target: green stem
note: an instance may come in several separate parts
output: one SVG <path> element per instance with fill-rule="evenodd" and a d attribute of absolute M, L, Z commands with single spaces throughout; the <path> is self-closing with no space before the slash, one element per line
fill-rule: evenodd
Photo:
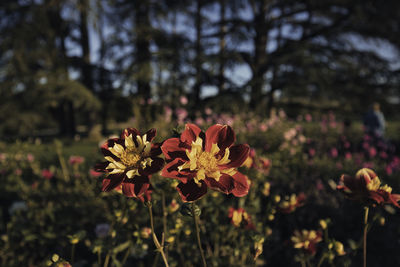
<path fill-rule="evenodd" d="M 203 249 L 202 248 L 200 236 L 200 231 L 198 223 L 198 217 L 195 211 L 195 205 L 193 202 L 191 206 L 193 220 L 195 225 L 196 230 L 196 234 L 198 246 L 201 254 L 201 257 L 203 265 L 205 267 L 207 266 L 205 258 Z"/>
<path fill-rule="evenodd" d="M 98 266 L 101 266 L 101 251 L 99 250 L 97 254 L 98 260 Z"/>
<path fill-rule="evenodd" d="M 168 236 L 167 235 L 167 216 L 168 214 L 166 209 L 165 194 L 166 193 L 162 192 L 162 204 L 163 222 L 163 233 L 164 233 L 162 242 L 162 246 L 164 246 L 164 240 L 167 240 Z M 168 247 L 167 247 L 165 252 L 167 256 L 168 254 Z"/>
<path fill-rule="evenodd" d="M 369 207 L 364 207 L 364 226 L 363 243 L 363 266 L 366 267 L 367 265 L 367 239 L 368 223 L 368 219 Z"/>
<path fill-rule="evenodd" d="M 327 254 L 324 254 L 321 258 L 317 266 L 318 267 L 320 267 L 324 261 L 327 257 Z"/>
<path fill-rule="evenodd" d="M 74 262 L 75 252 L 75 244 L 72 244 L 71 251 L 71 264 L 75 263 Z"/>
<path fill-rule="evenodd" d="M 163 248 L 160 244 L 155 234 L 153 217 L 152 210 L 152 206 L 151 202 L 147 202 L 146 204 L 148 208 L 150 217 L 150 221 L 152 232 L 153 241 L 157 249 L 160 253 L 163 259 L 164 263 L 166 267 L 169 267 L 167 259 L 163 250 Z"/>
<path fill-rule="evenodd" d="M 110 255 L 111 254 L 107 253 L 104 263 L 104 265 L 102 266 L 107 267 L 109 262 L 110 256 Z"/>
<path fill-rule="evenodd" d="M 59 160 L 62 170 L 64 178 L 66 181 L 70 181 L 70 177 L 68 169 L 64 158 L 62 154 L 62 146 L 61 142 L 57 141 L 55 143 L 57 155 L 58 155 Z"/>
<path fill-rule="evenodd" d="M 129 256 L 131 250 L 131 246 L 130 244 L 126 251 L 124 255 L 123 259 L 121 263 L 121 266 L 124 266 Z"/>

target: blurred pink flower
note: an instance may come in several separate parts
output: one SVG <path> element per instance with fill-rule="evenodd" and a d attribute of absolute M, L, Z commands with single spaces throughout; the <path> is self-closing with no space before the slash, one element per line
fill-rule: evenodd
<path fill-rule="evenodd" d="M 91 177 L 97 178 L 98 177 L 102 175 L 102 173 L 101 172 L 97 172 L 93 169 L 90 169 L 89 173 Z"/>
<path fill-rule="evenodd" d="M 168 106 L 164 106 L 164 117 L 166 121 L 166 122 L 170 122 L 171 121 L 172 113 L 173 113 L 172 109 Z"/>
<path fill-rule="evenodd" d="M 311 122 L 312 120 L 312 115 L 311 114 L 307 114 L 305 115 L 305 119 L 307 122 Z"/>
<path fill-rule="evenodd" d="M 387 174 L 388 175 L 392 175 L 393 171 L 393 170 L 390 165 L 387 165 L 385 169 L 385 170 Z"/>
<path fill-rule="evenodd" d="M 374 163 L 372 162 L 367 162 L 363 163 L 363 168 L 367 168 L 372 169 L 374 168 Z"/>
<path fill-rule="evenodd" d="M 186 96 L 181 96 L 180 98 L 180 102 L 183 106 L 184 105 L 188 104 L 188 100 Z"/>
<path fill-rule="evenodd" d="M 384 151 L 381 151 L 380 153 L 380 157 L 383 159 L 387 159 L 388 158 L 388 154 Z"/>
<path fill-rule="evenodd" d="M 334 146 L 332 149 L 331 147 L 330 154 L 333 158 L 336 158 L 338 155 L 338 151 Z"/>
<path fill-rule="evenodd" d="M 370 141 L 371 139 L 372 138 L 368 135 L 366 133 L 363 137 L 364 140 L 366 141 Z"/>
<path fill-rule="evenodd" d="M 316 187 L 316 189 L 320 191 L 324 190 L 325 186 L 324 188 L 324 185 L 321 180 L 317 180 Z"/>
<path fill-rule="evenodd" d="M 187 110 L 183 108 L 177 108 L 175 111 L 176 117 L 177 115 L 178 123 L 183 123 L 186 118 L 187 118 L 188 114 Z"/>
<path fill-rule="evenodd" d="M 372 157 L 372 158 L 376 156 L 377 152 L 376 148 L 374 147 L 370 147 L 369 150 L 369 156 Z"/>
<path fill-rule="evenodd" d="M 204 125 L 205 122 L 203 118 L 199 117 L 195 119 L 195 124 L 200 125 L 200 126 Z"/>
<path fill-rule="evenodd" d="M 368 150 L 370 146 L 369 143 L 365 142 L 363 142 L 362 147 L 365 149 L 363 150 Z"/>
<path fill-rule="evenodd" d="M 343 166 L 341 162 L 336 162 L 336 168 L 340 170 L 344 169 L 343 168 Z"/>
<path fill-rule="evenodd" d="M 310 148 L 308 151 L 308 154 L 312 157 L 316 154 L 316 150 L 314 148 Z"/>
<path fill-rule="evenodd" d="M 18 176 L 22 175 L 22 170 L 19 168 L 18 167 L 15 171 L 15 174 Z"/>
<path fill-rule="evenodd" d="M 82 164 L 85 160 L 83 157 L 79 156 L 72 155 L 74 156 L 70 156 L 69 160 L 69 164 L 72 165 L 78 165 Z"/>
<path fill-rule="evenodd" d="M 260 130 L 260 131 L 264 132 L 268 130 L 268 125 L 265 123 L 261 123 L 259 128 Z"/>
<path fill-rule="evenodd" d="M 212 113 L 212 109 L 210 108 L 205 108 L 204 112 L 205 112 L 206 115 L 211 115 Z"/>
<path fill-rule="evenodd" d="M 352 154 L 350 152 L 346 152 L 345 155 L 345 159 L 347 160 L 351 160 L 352 158 Z"/>
<path fill-rule="evenodd" d="M 52 171 L 51 173 L 51 171 L 47 169 L 43 169 L 41 173 L 42 177 L 46 179 L 52 179 L 54 175 Z"/>
<path fill-rule="evenodd" d="M 344 144 L 344 146 L 346 149 L 350 148 L 350 142 L 346 141 Z"/>
<path fill-rule="evenodd" d="M 36 190 L 38 186 L 38 182 L 36 180 L 35 182 L 31 184 L 31 189 L 35 190 L 35 188 Z"/>
<path fill-rule="evenodd" d="M 27 157 L 28 162 L 33 162 L 34 160 L 34 154 L 33 156 L 30 152 L 29 154 L 28 152 Z"/>

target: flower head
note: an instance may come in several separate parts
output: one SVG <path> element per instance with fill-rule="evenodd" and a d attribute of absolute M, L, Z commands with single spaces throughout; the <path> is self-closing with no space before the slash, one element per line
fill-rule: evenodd
<path fill-rule="evenodd" d="M 54 174 L 54 173 L 47 169 L 43 169 L 41 172 L 42 177 L 49 180 L 49 179 L 53 178 Z"/>
<path fill-rule="evenodd" d="M 291 238 L 291 240 L 293 243 L 294 248 L 299 249 L 303 249 L 307 252 L 313 255 L 316 253 L 316 244 L 320 242 L 322 239 L 322 234 L 320 231 L 310 230 L 304 230 L 300 231 L 296 230 Z"/>
<path fill-rule="evenodd" d="M 69 160 L 69 164 L 72 165 L 79 165 L 83 163 L 85 159 L 83 157 L 79 156 L 70 156 Z"/>
<path fill-rule="evenodd" d="M 230 207 L 229 210 L 229 218 L 231 218 L 231 221 L 234 226 L 239 227 L 242 225 L 243 225 L 248 229 L 255 229 L 255 227 L 252 222 L 250 216 L 243 208 L 235 209 L 232 207 Z"/>
<path fill-rule="evenodd" d="M 250 184 L 248 178 L 236 170 L 247 159 L 249 151 L 249 145 L 233 145 L 235 138 L 235 134 L 230 126 L 217 124 L 212 126 L 204 133 L 195 124 L 187 124 L 184 130 L 179 138 L 171 138 L 165 141 L 161 148 L 164 154 L 167 163 L 162 172 L 163 176 L 180 180 L 177 189 L 183 201 L 194 201 L 205 195 L 207 191 L 207 187 L 227 194 L 231 193 L 235 196 L 239 197 L 247 195 Z"/>
<path fill-rule="evenodd" d="M 397 207 L 400 207 L 398 203 L 400 200 L 400 194 L 392 194 L 392 188 L 387 185 L 382 186 L 380 180 L 373 170 L 367 168 L 363 168 L 358 171 L 354 177 L 347 175 L 342 175 L 340 179 L 340 184 L 337 186 L 337 190 L 341 191 L 350 199 L 362 202 L 372 202 L 373 205 L 378 204 L 392 204 Z"/>
<path fill-rule="evenodd" d="M 289 196 L 285 196 L 284 200 L 279 203 L 278 207 L 280 212 L 285 213 L 290 213 L 294 211 L 297 207 L 299 207 L 303 206 L 306 198 L 304 193 L 300 193 L 299 195 L 293 194 Z"/>
<path fill-rule="evenodd" d="M 123 131 L 120 138 L 114 138 L 110 139 L 103 144 L 101 149 L 107 161 L 97 165 L 95 171 L 105 172 L 107 176 L 103 181 L 102 191 L 110 191 L 122 185 L 122 193 L 129 197 L 137 197 L 143 201 L 145 196 L 149 199 L 151 187 L 149 180 L 149 176 L 154 173 L 160 171 L 164 163 L 161 150 L 160 145 L 151 143 L 156 134 L 156 130 L 152 129 L 141 135 L 139 131 L 133 128 L 128 128 Z"/>

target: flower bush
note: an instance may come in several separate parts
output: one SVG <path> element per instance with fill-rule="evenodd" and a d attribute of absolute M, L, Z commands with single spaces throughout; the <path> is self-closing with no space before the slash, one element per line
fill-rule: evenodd
<path fill-rule="evenodd" d="M 0 261 L 2 266 L 49 266 L 59 264 L 78 266 L 163 266 L 162 258 L 154 244 L 153 233 L 171 266 L 198 266 L 202 264 L 196 239 L 196 230 L 190 217 L 192 201 L 197 207 L 198 221 L 206 263 L 211 266 L 301 266 L 302 262 L 317 266 L 362 266 L 363 258 L 363 206 L 369 206 L 367 260 L 369 266 L 400 266 L 396 233 L 400 231 L 400 220 L 397 210 L 400 173 L 398 139 L 382 143 L 365 136 L 361 128 L 356 125 L 347 130 L 336 118 L 312 116 L 291 120 L 282 112 L 277 112 L 267 119 L 247 114 L 217 114 L 209 109 L 197 118 L 191 119 L 180 112 L 181 123 L 174 129 L 173 110 L 169 124 L 164 117 L 145 125 L 135 124 L 116 126 L 116 132 L 128 128 L 122 135 L 110 138 L 100 144 L 101 156 L 96 141 L 43 143 L 33 142 L 0 143 L 0 198 L 2 205 L 0 232 Z M 154 231 L 150 228 L 148 207 L 139 200 L 152 203 Z M 128 126 L 142 129 L 157 128 L 144 134 Z M 94 169 L 94 164 L 105 160 Z M 308 234 L 302 235 L 303 229 L 307 229 Z M 151 191 L 151 200 L 145 196 Z"/>

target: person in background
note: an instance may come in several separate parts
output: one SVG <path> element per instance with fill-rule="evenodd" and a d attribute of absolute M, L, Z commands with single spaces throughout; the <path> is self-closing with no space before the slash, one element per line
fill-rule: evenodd
<path fill-rule="evenodd" d="M 385 119 L 383 114 L 380 109 L 380 104 L 375 102 L 372 106 L 372 108 L 368 111 L 364 117 L 364 124 L 366 133 L 374 137 L 381 138 L 385 137 L 384 136 L 385 128 Z"/>

